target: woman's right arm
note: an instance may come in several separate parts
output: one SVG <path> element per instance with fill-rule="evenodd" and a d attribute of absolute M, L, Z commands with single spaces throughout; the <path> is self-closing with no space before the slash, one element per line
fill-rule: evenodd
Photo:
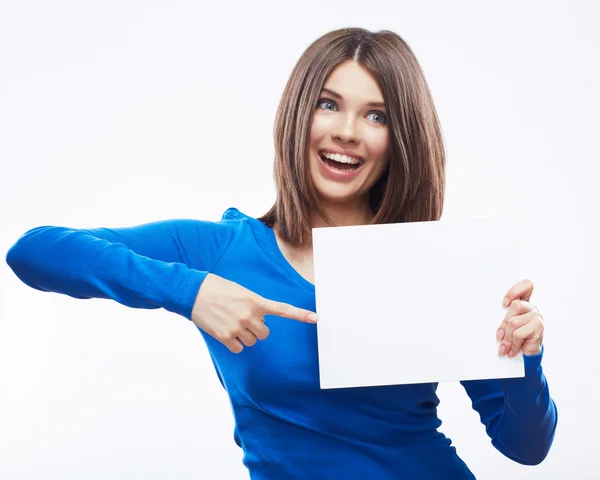
<path fill-rule="evenodd" d="M 7 253 L 6 261 L 17 276 L 27 285 L 38 290 L 65 294 L 75 298 L 103 298 L 112 299 L 128 307 L 153 309 L 161 307 L 190 319 L 195 300 L 201 285 L 208 273 L 232 241 L 237 231 L 236 224 L 231 222 L 208 222 L 193 220 L 168 220 L 132 227 L 111 229 L 105 228 L 87 229 L 47 226 L 34 228 L 25 233 Z"/>

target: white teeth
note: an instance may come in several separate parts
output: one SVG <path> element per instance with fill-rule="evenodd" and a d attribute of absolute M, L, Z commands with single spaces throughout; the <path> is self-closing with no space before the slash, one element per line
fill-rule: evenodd
<path fill-rule="evenodd" d="M 328 152 L 324 152 L 323 155 L 326 158 L 341 163 L 356 165 L 360 163 L 358 159 L 344 155 L 330 153 Z"/>

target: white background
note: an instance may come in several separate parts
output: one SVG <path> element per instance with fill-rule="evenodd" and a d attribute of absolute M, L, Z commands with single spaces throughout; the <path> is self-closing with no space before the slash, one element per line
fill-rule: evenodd
<path fill-rule="evenodd" d="M 216 219 L 232 205 L 253 216 L 265 213 L 275 196 L 271 177 L 273 116 L 287 78 L 302 51 L 321 34 L 344 25 L 393 30 L 409 41 L 424 69 L 439 112 L 448 149 L 448 185 L 444 218 L 463 218 L 515 212 L 524 226 L 514 233 L 524 247 L 523 272 L 537 284 L 533 299 L 546 318 L 546 353 L 543 364 L 559 411 L 559 428 L 549 457 L 539 467 L 523 467 L 506 459 L 493 449 L 460 384 L 440 385 L 442 427 L 478 478 L 545 479 L 600 478 L 597 465 L 600 390 L 597 345 L 600 332 L 598 226 L 600 155 L 598 130 L 599 92 L 597 2 L 500 2 L 330 1 L 217 3 L 158 1 L 53 2 L 3 0 L 0 6 L 0 249 L 3 253 L 30 227 L 49 224 L 81 227 L 133 225 L 166 218 Z M 233 440 L 230 408 L 197 330 L 186 320 L 162 310 L 133 310 L 105 300 L 78 300 L 32 290 L 21 283 L 4 263 L 0 267 L 0 477 L 8 479 L 239 479 L 248 478 Z M 469 285 L 464 285 L 464 296 L 455 300 L 469 309 Z"/>

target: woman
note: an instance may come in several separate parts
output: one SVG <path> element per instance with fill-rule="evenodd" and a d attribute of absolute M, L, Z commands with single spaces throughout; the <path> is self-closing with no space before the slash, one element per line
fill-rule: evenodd
<path fill-rule="evenodd" d="M 235 440 L 244 451 L 244 461 L 253 479 L 465 479 L 474 477 L 438 428 L 436 384 L 324 390 L 319 389 L 311 228 L 327 225 L 349 225 L 436 220 L 441 216 L 444 191 L 444 149 L 436 112 L 422 72 L 411 50 L 400 37 L 390 32 L 371 33 L 361 29 L 342 29 L 320 37 L 305 51 L 291 75 L 278 109 L 275 126 L 277 200 L 268 213 L 258 220 L 230 208 L 219 222 L 180 220 L 163 221 L 129 228 L 81 230 L 58 227 L 38 227 L 24 234 L 8 253 L 7 261 L 18 277 L 32 288 L 66 294 L 78 298 L 109 298 L 134 308 L 163 308 L 192 320 L 204 337 L 219 377 L 230 398 L 235 419 Z M 508 457 L 527 465 L 541 462 L 550 448 L 556 424 L 556 409 L 541 369 L 543 329 L 539 312 L 528 302 L 534 286 L 527 280 L 514 285 L 503 298 L 508 310 L 498 329 L 499 354 L 513 356 L 522 349 L 525 356 L 525 378 L 462 382 L 496 448 Z"/>

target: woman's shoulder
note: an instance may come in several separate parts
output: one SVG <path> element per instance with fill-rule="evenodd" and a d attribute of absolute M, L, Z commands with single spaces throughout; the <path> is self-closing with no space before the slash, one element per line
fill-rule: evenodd
<path fill-rule="evenodd" d="M 274 236 L 271 228 L 258 218 L 245 213 L 234 207 L 229 207 L 222 215 L 220 225 L 227 226 L 235 231 L 234 237 L 246 244 L 259 245 L 264 250 L 270 252 L 273 248 Z"/>
<path fill-rule="evenodd" d="M 235 207 L 230 207 L 222 214 L 221 221 L 237 221 L 253 223 L 257 222 L 263 224 L 257 218 L 253 217 L 242 212 Z"/>

